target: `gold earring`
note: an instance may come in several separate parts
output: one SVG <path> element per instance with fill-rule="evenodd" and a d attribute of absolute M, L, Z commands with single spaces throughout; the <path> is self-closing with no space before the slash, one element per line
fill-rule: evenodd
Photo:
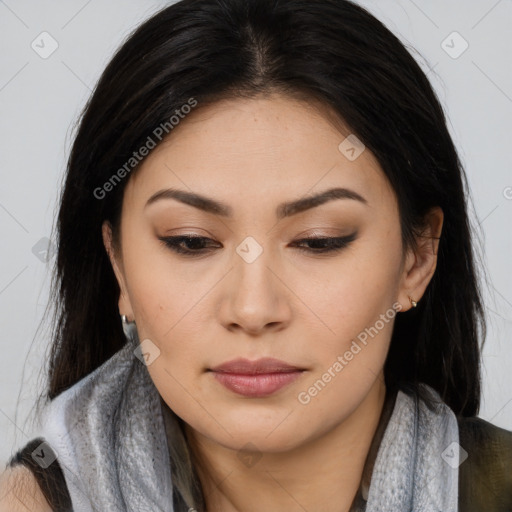
<path fill-rule="evenodd" d="M 411 296 L 408 296 L 409 299 L 413 308 L 417 307 L 417 301 L 413 300 Z"/>

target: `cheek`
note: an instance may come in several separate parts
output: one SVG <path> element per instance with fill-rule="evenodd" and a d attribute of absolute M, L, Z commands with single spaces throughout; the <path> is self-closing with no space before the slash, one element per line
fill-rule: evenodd
<path fill-rule="evenodd" d="M 130 302 L 135 315 L 138 320 L 139 334 L 142 341 L 142 336 L 160 341 L 163 346 L 165 340 L 172 339 L 175 331 L 183 325 L 182 319 L 200 302 L 204 287 L 208 284 L 195 272 L 193 264 L 180 262 L 172 255 L 170 250 L 164 247 L 154 234 L 151 229 L 132 220 L 132 228 L 125 233 L 126 241 L 123 259 L 127 280 L 127 285 Z"/>
<path fill-rule="evenodd" d="M 396 301 L 400 278 L 400 242 L 399 233 L 387 233 L 387 242 L 374 236 L 367 234 L 360 244 L 349 249 L 339 257 L 333 258 L 332 262 L 319 262 L 312 264 L 302 272 L 300 279 L 289 274 L 288 279 L 294 279 L 294 290 L 300 298 L 305 307 L 313 313 L 306 316 L 312 320 L 310 328 L 322 335 L 322 344 L 315 345 L 315 349 L 329 354 L 333 350 L 342 350 L 354 338 L 375 324 L 383 314 L 394 317 L 394 310 L 390 309 Z M 383 337 L 390 337 L 392 325 L 387 322 L 383 327 L 379 321 L 378 328 L 383 333 Z"/>
<path fill-rule="evenodd" d="M 356 407 L 369 390 L 382 370 L 388 351 L 395 318 L 400 306 L 396 301 L 400 272 L 400 242 L 399 233 L 387 233 L 387 243 L 382 239 L 367 237 L 370 242 L 361 245 L 341 258 L 330 268 L 311 273 L 298 292 L 315 313 L 307 337 L 310 345 L 304 348 L 314 357 L 315 363 L 314 371 L 301 388 L 302 396 L 298 401 L 309 413 L 328 414 L 327 409 L 347 414 Z M 314 351 L 311 350 L 311 340 L 318 340 L 314 345 Z M 338 417 L 339 413 L 332 413 L 332 418 Z"/>
<path fill-rule="evenodd" d="M 310 341 L 309 352 L 314 358 L 315 364 L 313 370 L 297 391 L 295 398 L 297 411 L 304 420 L 298 428 L 303 432 L 319 427 L 315 418 L 322 418 L 322 429 L 333 427 L 354 412 L 370 392 L 378 379 L 382 378 L 382 371 L 388 352 L 395 318 L 400 308 L 393 293 L 395 279 L 391 278 L 392 273 L 361 262 L 357 272 L 348 273 L 323 291 L 317 298 L 317 314 L 328 328 L 318 324 L 308 334 L 309 340 L 317 340 L 312 351 Z"/>
<path fill-rule="evenodd" d="M 171 257 L 166 249 L 155 248 L 155 244 L 153 240 L 149 245 L 140 244 L 127 251 L 125 262 L 126 273 L 129 277 L 127 285 L 131 303 L 137 322 L 137 328 L 140 341 L 149 340 L 157 346 L 159 356 L 148 366 L 148 370 L 158 390 L 167 403 L 176 406 L 177 410 L 190 409 L 191 392 L 196 397 L 199 379 L 207 362 L 205 358 L 210 340 L 206 326 L 210 324 L 212 316 L 212 306 L 207 299 L 208 293 L 219 279 L 211 271 L 202 276 L 194 270 L 194 264 L 186 263 L 176 264 L 176 258 Z M 188 267 L 187 272 L 182 272 L 179 265 Z"/>
<path fill-rule="evenodd" d="M 368 268 L 364 274 L 351 273 L 339 279 L 329 287 L 323 287 L 323 293 L 316 296 L 315 311 L 321 321 L 311 325 L 308 335 L 309 346 L 304 348 L 314 357 L 315 365 L 313 374 L 302 390 L 307 392 L 307 387 L 314 385 L 320 379 L 321 381 L 311 393 L 318 405 L 331 403 L 342 409 L 356 405 L 372 384 L 384 365 L 397 312 L 395 300 L 391 291 L 393 283 L 389 281 L 388 274 Z M 311 340 L 317 340 L 312 351 Z"/>

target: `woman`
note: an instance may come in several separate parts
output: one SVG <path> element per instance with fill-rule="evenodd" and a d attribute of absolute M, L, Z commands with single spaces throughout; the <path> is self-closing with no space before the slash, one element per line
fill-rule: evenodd
<path fill-rule="evenodd" d="M 58 310 L 49 370 L 48 404 L 41 434 L 11 459 L 11 467 L 29 466 L 41 504 L 32 509 L 76 510 L 274 511 L 503 511 L 512 509 L 512 434 L 477 417 L 480 401 L 480 341 L 485 338 L 485 325 L 467 213 L 467 184 L 440 105 L 424 73 L 396 37 L 365 10 L 345 0 L 183 0 L 159 12 L 134 32 L 109 63 L 83 114 L 70 157 L 58 220 L 59 247 L 53 291 Z"/>

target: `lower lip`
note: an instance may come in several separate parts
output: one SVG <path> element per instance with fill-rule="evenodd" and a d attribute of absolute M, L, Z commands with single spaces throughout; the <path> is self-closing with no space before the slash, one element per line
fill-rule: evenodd
<path fill-rule="evenodd" d="M 251 397 L 262 397 L 271 395 L 297 379 L 303 372 L 299 371 L 251 375 L 243 374 L 236 374 L 220 372 L 214 372 L 215 378 L 228 389 L 238 394 Z"/>

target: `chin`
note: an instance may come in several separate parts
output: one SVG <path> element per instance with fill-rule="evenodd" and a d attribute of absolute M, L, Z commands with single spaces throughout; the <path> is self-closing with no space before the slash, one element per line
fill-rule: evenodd
<path fill-rule="evenodd" d="M 227 448 L 237 451 L 244 450 L 265 453 L 280 453 L 287 452 L 296 448 L 302 444 L 303 440 L 297 437 L 293 428 L 283 429 L 282 433 L 272 432 L 269 436 L 269 431 L 263 427 L 259 430 L 257 426 L 253 426 L 245 431 L 240 430 L 233 433 L 232 437 L 226 434 L 221 437 L 223 438 L 214 440 Z"/>
<path fill-rule="evenodd" d="M 304 424 L 300 425 L 292 411 L 290 415 L 290 409 L 283 408 L 272 412 L 265 412 L 256 407 L 254 414 L 246 413 L 239 410 L 231 414 L 225 413 L 221 414 L 223 429 L 217 425 L 214 436 L 212 431 L 206 435 L 219 443 L 231 449 L 238 450 L 248 444 L 253 445 L 261 452 L 275 453 L 288 451 L 298 446 L 309 437 L 304 431 Z"/>

